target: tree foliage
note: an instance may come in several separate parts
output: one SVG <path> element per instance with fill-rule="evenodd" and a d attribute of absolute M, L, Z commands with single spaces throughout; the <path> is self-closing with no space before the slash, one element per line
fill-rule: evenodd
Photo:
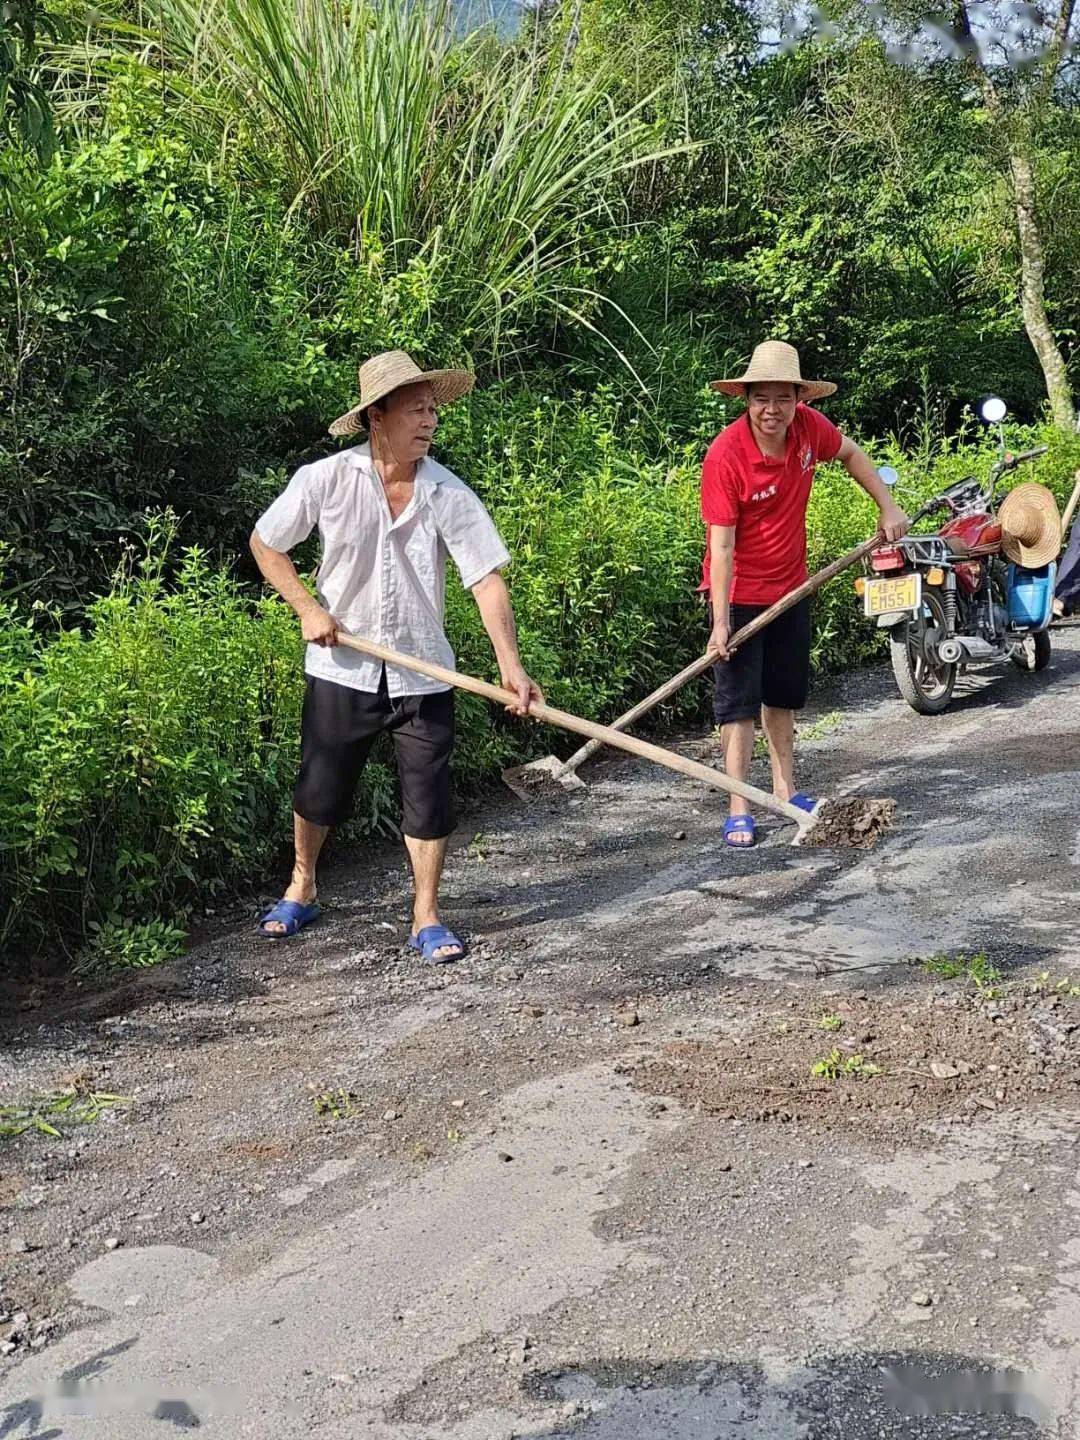
<path fill-rule="evenodd" d="M 39 79 L 37 64 L 39 42 L 44 38 L 55 39 L 63 32 L 59 17 L 35 0 L 6 0 L 0 7 L 0 131 L 32 151 L 41 163 L 47 163 L 55 153 L 56 137 L 49 97 Z"/>

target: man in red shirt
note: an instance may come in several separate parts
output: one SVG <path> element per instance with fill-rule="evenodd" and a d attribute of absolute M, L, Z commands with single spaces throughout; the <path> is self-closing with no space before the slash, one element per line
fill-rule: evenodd
<path fill-rule="evenodd" d="M 806 512 L 816 463 L 839 459 L 880 508 L 880 529 L 887 540 L 898 539 L 909 525 L 865 453 L 807 402 L 835 393 L 835 384 L 802 380 L 797 350 L 781 341 L 759 344 L 743 377 L 713 382 L 713 389 L 746 399 L 746 413 L 723 430 L 708 449 L 702 470 L 702 514 L 708 531 L 701 589 L 710 593 L 712 625 L 709 647 L 716 653 L 714 713 L 722 732 L 726 773 L 745 781 L 753 753 L 755 719 L 760 714 L 769 747 L 775 796 L 811 810 L 815 802 L 794 786 L 794 712 L 806 703 L 811 641 L 809 600 L 792 607 L 729 658 L 727 646 L 730 635 L 807 579 Z M 757 835 L 747 801 L 732 795 L 730 816 L 724 826 L 725 843 L 735 846 L 753 845 Z"/>

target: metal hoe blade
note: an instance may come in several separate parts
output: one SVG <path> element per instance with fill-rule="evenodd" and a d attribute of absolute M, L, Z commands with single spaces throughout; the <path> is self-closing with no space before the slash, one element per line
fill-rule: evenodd
<path fill-rule="evenodd" d="M 521 799 L 527 801 L 556 797 L 568 792 L 587 789 L 585 783 L 572 771 L 566 771 L 563 762 L 552 754 L 527 764 L 503 771 L 501 779 Z"/>

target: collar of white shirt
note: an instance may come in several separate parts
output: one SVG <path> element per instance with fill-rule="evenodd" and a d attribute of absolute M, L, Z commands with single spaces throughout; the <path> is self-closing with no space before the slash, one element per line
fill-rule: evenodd
<path fill-rule="evenodd" d="M 429 456 L 421 460 L 416 466 L 413 495 L 402 511 L 395 518 L 388 513 L 390 531 L 395 531 L 410 521 L 422 507 L 431 503 L 435 491 L 450 472 Z M 370 441 L 342 453 L 341 458 L 357 470 L 367 475 L 377 487 L 386 505 L 382 479 L 371 455 Z"/>
<path fill-rule="evenodd" d="M 422 459 L 417 465 L 413 483 L 417 488 L 418 498 L 424 498 L 430 491 L 442 484 L 448 473 L 444 467 L 429 456 Z M 371 454 L 370 442 L 365 442 L 345 452 L 344 458 L 356 468 L 365 470 L 381 480 Z"/>

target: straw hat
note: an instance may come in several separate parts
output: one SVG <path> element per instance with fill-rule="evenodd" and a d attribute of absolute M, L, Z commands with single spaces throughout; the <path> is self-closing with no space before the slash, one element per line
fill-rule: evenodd
<path fill-rule="evenodd" d="M 360 399 L 356 406 L 330 424 L 329 433 L 337 437 L 361 433 L 367 428 L 362 416 L 367 407 L 382 399 L 400 387 L 423 382 L 432 384 L 436 405 L 449 405 L 471 390 L 475 383 L 475 375 L 462 369 L 421 370 L 405 351 L 395 350 L 377 355 L 359 366 Z"/>
<path fill-rule="evenodd" d="M 799 400 L 809 401 L 833 394 L 837 388 L 832 382 L 806 380 L 801 375 L 798 352 L 793 346 L 781 341 L 766 341 L 756 346 L 746 371 L 741 377 L 711 381 L 711 388 L 731 396 L 739 396 L 745 393 L 745 387 L 751 383 L 784 382 L 799 386 Z"/>
<path fill-rule="evenodd" d="M 1057 558 L 1061 547 L 1062 537 L 1061 521 L 1054 496 L 1048 488 L 1036 482 L 1024 482 L 1010 492 L 999 507 L 998 519 L 1002 529 L 1002 547 L 1009 560 L 1028 569 L 1037 569 Z"/>

